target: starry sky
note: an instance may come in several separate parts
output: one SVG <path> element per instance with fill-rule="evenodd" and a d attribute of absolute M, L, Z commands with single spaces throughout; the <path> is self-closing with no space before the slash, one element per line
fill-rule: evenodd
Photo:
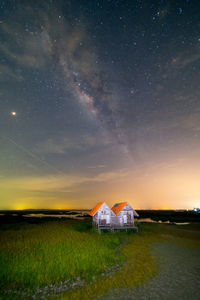
<path fill-rule="evenodd" d="M 122 201 L 127 201 L 136 209 L 165 208 L 192 208 L 200 205 L 200 4 L 198 0 L 162 0 L 158 1 L 146 0 L 75 0 L 45 0 L 35 1 L 0 0 L 0 205 L 0 209 L 50 208 L 54 209 L 91 208 L 99 201 L 105 201 L 110 205 Z"/>

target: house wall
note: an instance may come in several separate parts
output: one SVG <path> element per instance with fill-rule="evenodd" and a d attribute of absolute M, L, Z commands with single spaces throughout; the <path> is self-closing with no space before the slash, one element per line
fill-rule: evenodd
<path fill-rule="evenodd" d="M 132 208 L 127 204 L 123 207 L 123 208 L 118 214 L 118 215 L 112 218 L 112 223 L 115 225 L 119 226 L 123 226 L 125 224 L 134 224 L 134 212 Z"/>
<path fill-rule="evenodd" d="M 93 217 L 93 222 L 97 224 L 105 225 L 109 225 L 111 221 L 111 215 L 115 215 L 114 214 L 110 208 L 108 207 L 106 203 L 104 203 L 99 209 Z"/>
<path fill-rule="evenodd" d="M 115 214 L 108 206 L 105 202 L 99 209 L 93 217 L 93 222 L 98 225 L 110 225 L 118 227 L 126 225 L 134 225 L 134 216 L 135 212 L 131 206 L 128 205 L 130 204 L 126 204 L 120 212 L 116 216 Z"/>

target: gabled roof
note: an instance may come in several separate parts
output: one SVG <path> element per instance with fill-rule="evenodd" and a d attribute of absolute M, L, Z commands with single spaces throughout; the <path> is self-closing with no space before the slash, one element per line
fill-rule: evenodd
<path fill-rule="evenodd" d="M 112 210 L 117 216 L 118 214 L 123 208 L 127 203 L 128 202 L 122 202 L 120 203 L 116 203 L 112 208 Z"/>
<path fill-rule="evenodd" d="M 94 216 L 94 215 L 104 203 L 105 202 L 100 202 L 96 204 L 96 205 L 89 213 L 90 216 Z"/>

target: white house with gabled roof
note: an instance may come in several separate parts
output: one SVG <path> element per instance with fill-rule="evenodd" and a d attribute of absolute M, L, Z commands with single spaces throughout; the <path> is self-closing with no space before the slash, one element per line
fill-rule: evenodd
<path fill-rule="evenodd" d="M 117 203 L 113 206 L 111 210 L 115 213 L 115 217 L 112 221 L 113 225 L 125 227 L 123 226 L 130 226 L 134 225 L 134 217 L 138 217 L 139 216 L 135 210 L 126 202 L 120 202 L 122 203 Z"/>
<path fill-rule="evenodd" d="M 117 203 L 110 209 L 108 205 L 104 202 L 99 202 L 101 203 L 97 203 L 95 207 L 91 210 L 89 214 L 93 217 L 93 223 L 97 226 L 99 231 L 102 229 L 107 229 L 112 231 L 116 229 L 121 229 L 125 228 L 126 229 L 131 228 L 135 229 L 134 222 L 134 217 L 138 217 L 139 216 L 136 212 L 127 202 Z"/>
<path fill-rule="evenodd" d="M 97 225 L 98 225 L 98 227 L 102 226 L 107 227 L 105 226 L 110 227 L 111 225 L 111 217 L 114 217 L 115 215 L 114 213 L 105 202 L 99 202 L 101 203 L 97 203 L 95 207 L 90 211 L 89 215 L 93 217 L 93 223 Z"/>

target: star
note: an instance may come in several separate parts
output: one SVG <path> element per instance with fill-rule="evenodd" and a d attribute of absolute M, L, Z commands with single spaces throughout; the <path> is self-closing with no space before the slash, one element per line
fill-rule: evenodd
<path fill-rule="evenodd" d="M 190 193 L 199 194 L 199 172 L 200 139 L 199 100 L 200 86 L 198 80 L 200 35 L 198 31 L 198 1 L 185 0 L 181 1 L 159 1 L 125 1 L 84 1 L 55 1 L 48 1 L 10 1 L 14 5 L 7 5 L 7 1 L 1 1 L 0 39 L 2 40 L 0 66 L 1 102 L 0 137 L 10 137 L 0 147 L 0 174 L 6 174 L 7 190 L 3 189 L 4 198 L 0 197 L 0 209 L 17 207 L 19 199 L 29 207 L 54 208 L 54 201 L 67 207 L 88 208 L 96 202 L 95 198 L 106 199 L 108 190 L 110 202 L 115 201 L 115 184 L 119 200 L 124 201 L 124 193 L 131 199 L 138 196 L 134 206 L 159 207 L 166 199 L 166 206 L 177 207 L 184 205 L 198 207 L 197 203 L 184 200 Z M 88 169 L 88 165 L 97 166 L 101 164 L 107 165 L 104 170 Z M 181 177 L 183 168 L 188 168 L 188 172 Z M 10 194 L 10 185 L 17 189 Z M 148 180 L 143 180 L 144 174 L 149 174 Z M 40 158 L 48 163 L 39 164 Z M 58 174 L 57 169 L 63 171 L 64 175 Z M 24 179 L 28 190 L 24 191 Z M 182 180 L 184 187 L 179 187 Z M 148 200 L 141 201 L 148 195 Z M 159 189 L 155 183 L 158 179 Z M 21 188 L 18 188 L 20 178 Z"/>

